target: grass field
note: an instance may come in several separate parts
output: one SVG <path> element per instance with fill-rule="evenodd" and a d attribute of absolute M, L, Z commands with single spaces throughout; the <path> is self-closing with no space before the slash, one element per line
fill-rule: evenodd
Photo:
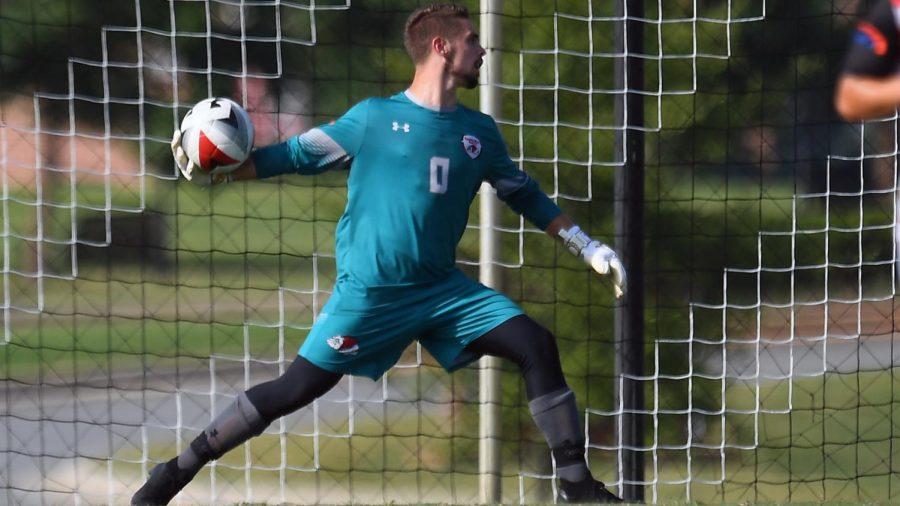
<path fill-rule="evenodd" d="M 719 452 L 700 448 L 721 441 L 721 431 L 711 430 L 688 451 L 658 451 L 658 462 L 647 456 L 646 478 L 656 484 L 647 487 L 647 497 L 665 504 L 689 494 L 691 501 L 702 503 L 817 503 L 824 500 L 852 503 L 879 503 L 897 500 L 900 495 L 893 425 L 900 414 L 895 392 L 900 392 L 900 378 L 892 371 L 843 374 L 759 385 L 759 398 L 768 403 L 773 396 L 791 402 L 791 413 L 760 413 L 758 417 L 726 417 L 725 428 L 729 441 L 750 442 L 751 449 L 726 448 L 722 462 Z M 351 426 L 349 417 L 336 424 L 324 424 L 319 438 L 302 435 L 310 420 L 287 419 L 286 429 L 297 434 L 280 435 L 276 424 L 272 432 L 254 440 L 245 451 L 231 452 L 215 469 L 218 492 L 239 497 L 251 488 L 257 500 L 278 498 L 281 480 L 286 476 L 287 501 L 324 500 L 370 502 L 414 500 L 418 497 L 434 497 L 435 502 L 474 500 L 477 495 L 477 411 L 472 407 L 400 402 L 374 405 L 359 403 Z M 506 500 L 518 501 L 520 487 L 515 445 L 509 443 L 504 482 Z M 548 501 L 551 493 L 549 480 L 525 477 L 520 479 L 527 501 Z M 591 452 L 593 473 L 609 482 L 615 482 L 610 453 Z M 755 402 L 755 388 L 736 384 L 727 390 L 727 404 L 742 406 Z M 202 498 L 212 482 L 207 469 L 193 488 Z M 150 457 L 161 460 L 176 450 L 170 445 L 152 447 Z M 141 456 L 135 452 L 116 455 L 126 461 L 135 461 Z M 535 459 L 547 458 L 535 444 Z M 447 379 L 436 377 L 431 380 L 441 385 Z M 682 480 L 689 483 L 662 484 Z"/>
<path fill-rule="evenodd" d="M 693 448 L 691 499 L 700 502 L 807 502 L 834 501 L 883 503 L 896 501 L 900 496 L 900 432 L 896 429 L 900 420 L 900 377 L 895 370 L 846 374 L 827 374 L 823 377 L 764 383 L 759 386 L 760 405 L 790 405 L 790 413 L 760 413 L 758 417 L 726 415 L 725 431 L 732 433 L 728 439 L 756 446 L 755 450 L 726 449 L 723 468 L 715 454 L 719 452 Z M 732 385 L 727 392 L 727 404 L 741 407 L 756 405 L 756 389 L 749 385 Z M 686 454 L 682 450 L 680 460 L 671 455 L 659 466 L 661 479 L 686 478 Z M 684 496 L 686 485 L 659 486 L 658 499 Z M 714 445 L 721 440 L 721 431 L 711 429 L 702 442 Z"/>

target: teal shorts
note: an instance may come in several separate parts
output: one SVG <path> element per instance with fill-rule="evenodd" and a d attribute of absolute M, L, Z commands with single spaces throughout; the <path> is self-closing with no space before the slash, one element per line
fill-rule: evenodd
<path fill-rule="evenodd" d="M 299 351 L 300 355 L 320 367 L 333 372 L 379 378 L 396 363 L 408 345 L 417 339 L 446 370 L 451 371 L 466 365 L 479 357 L 463 352 L 466 345 L 511 318 L 522 314 L 522 310 L 507 297 L 468 278 L 461 271 L 457 271 L 442 281 L 408 287 L 365 287 L 351 280 L 338 282 Z"/>

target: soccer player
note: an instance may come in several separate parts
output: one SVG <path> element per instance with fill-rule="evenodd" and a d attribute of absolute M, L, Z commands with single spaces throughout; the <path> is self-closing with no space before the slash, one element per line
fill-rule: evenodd
<path fill-rule="evenodd" d="M 900 0 L 880 0 L 872 8 L 864 20 L 859 22 L 853 36 L 836 89 L 835 98 L 835 108 L 842 117 L 849 121 L 861 121 L 894 114 L 900 104 L 900 42 Z M 896 273 L 900 277 L 900 224 L 895 221 L 894 230 L 895 249 L 898 253 Z M 900 219 L 900 195 L 896 195 L 895 199 L 898 219 Z"/>
<path fill-rule="evenodd" d="M 206 186 L 234 179 L 266 178 L 287 173 L 313 174 L 349 166 L 348 202 L 336 229 L 337 280 L 332 293 L 294 360 L 282 376 L 241 393 L 180 455 L 152 469 L 148 482 L 132 497 L 133 504 L 166 504 L 205 464 L 263 431 L 274 420 L 303 407 L 332 388 L 345 373 L 379 379 L 415 338 L 450 372 L 486 355 L 500 356 L 518 363 L 524 378 L 530 411 L 552 450 L 560 480 L 561 499 L 572 502 L 620 502 L 590 472 L 586 464 L 584 431 L 574 395 L 565 382 L 554 335 L 531 319 L 509 298 L 468 278 L 455 267 L 455 251 L 466 225 L 470 205 L 483 180 L 489 181 L 506 204 L 558 240 L 602 274 L 610 272 L 618 295 L 625 289 L 625 270 L 613 250 L 588 236 L 566 216 L 510 158 L 496 124 L 489 116 L 457 104 L 456 89 L 476 87 L 484 52 L 464 6 L 439 4 L 416 9 L 406 22 L 404 43 L 416 67 L 411 87 L 387 99 L 373 98 L 360 102 L 332 124 L 320 126 L 280 144 L 259 149 L 230 177 L 214 178 L 196 170 L 181 149 L 179 131 L 172 142 L 176 162 L 187 179 Z"/>

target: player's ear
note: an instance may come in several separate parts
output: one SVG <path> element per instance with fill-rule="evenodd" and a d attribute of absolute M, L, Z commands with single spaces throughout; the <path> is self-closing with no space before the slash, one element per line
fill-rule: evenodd
<path fill-rule="evenodd" d="M 432 40 L 432 50 L 438 55 L 442 57 L 447 57 L 450 51 L 449 41 L 441 37 L 434 37 Z"/>

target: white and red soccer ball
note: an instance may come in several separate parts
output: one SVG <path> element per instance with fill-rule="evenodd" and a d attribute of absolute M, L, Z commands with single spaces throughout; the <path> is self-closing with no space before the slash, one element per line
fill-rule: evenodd
<path fill-rule="evenodd" d="M 222 174 L 232 171 L 247 159 L 253 146 L 254 130 L 252 122 L 246 111 L 238 104 L 227 98 L 208 98 L 197 103 L 185 116 L 181 124 L 181 145 L 187 155 L 197 167 L 210 174 Z"/>

